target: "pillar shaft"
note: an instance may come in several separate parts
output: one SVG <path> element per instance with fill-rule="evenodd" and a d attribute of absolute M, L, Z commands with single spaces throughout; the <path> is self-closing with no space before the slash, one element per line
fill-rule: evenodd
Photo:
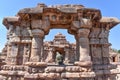
<path fill-rule="evenodd" d="M 79 58 L 80 54 L 79 56 L 80 52 L 79 43 L 79 38 L 76 36 L 75 35 L 76 41 L 76 52 L 75 57 L 75 61 L 79 61 Z"/>
<path fill-rule="evenodd" d="M 69 49 L 65 49 L 65 63 L 68 63 L 69 61 Z"/>
<path fill-rule="evenodd" d="M 17 43 L 12 43 L 11 47 L 11 51 L 10 56 L 11 64 L 15 64 L 13 65 L 19 64 L 17 63 L 18 61 L 18 57 L 17 59 L 18 54 L 18 50 L 19 46 Z"/>
<path fill-rule="evenodd" d="M 90 52 L 89 43 L 89 39 L 88 37 L 90 30 L 88 29 L 83 28 L 85 29 L 79 29 L 77 33 L 78 40 L 77 41 L 79 42 L 77 42 L 79 46 L 79 50 L 78 48 L 79 52 L 79 62 L 75 62 L 75 64 L 82 66 L 91 66 L 92 62 L 91 61 Z"/>
<path fill-rule="evenodd" d="M 89 46 L 89 41 L 88 36 L 90 31 L 88 30 L 90 29 L 79 29 L 78 33 L 79 41 L 78 39 L 79 43 L 78 42 L 79 46 L 79 51 L 80 49 L 79 54 L 80 54 L 79 61 L 90 61 L 91 59 L 89 53 L 90 53 L 89 49 L 90 51 Z"/>
<path fill-rule="evenodd" d="M 32 45 L 31 52 L 31 56 L 30 60 L 34 62 L 42 61 L 43 51 L 43 44 L 44 32 L 42 30 L 38 29 L 35 29 L 33 30 L 32 31 L 33 36 L 32 41 Z"/>

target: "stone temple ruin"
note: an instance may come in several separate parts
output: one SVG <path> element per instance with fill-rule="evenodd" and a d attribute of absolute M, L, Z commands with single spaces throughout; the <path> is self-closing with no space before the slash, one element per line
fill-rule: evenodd
<path fill-rule="evenodd" d="M 0 69 L 0 80 L 116 80 L 116 74 L 120 72 L 116 69 L 116 65 L 110 63 L 109 56 L 109 49 L 110 43 L 108 42 L 109 30 L 119 23 L 120 23 L 120 22 L 117 18 L 111 17 L 102 17 L 101 13 L 99 9 L 89 8 L 87 8 L 82 5 L 65 5 L 53 6 L 49 7 L 44 4 L 38 4 L 36 7 L 32 8 L 26 8 L 22 9 L 18 12 L 16 16 L 12 17 L 5 17 L 3 21 L 3 23 L 6 27 L 8 31 L 7 34 L 7 38 L 8 40 L 4 50 L 6 54 L 6 58 L 5 60 L 1 60 Z M 43 43 L 43 40 L 45 36 L 49 34 L 50 29 L 67 29 L 68 33 L 74 36 L 76 40 L 76 44 L 70 44 L 61 33 L 58 33 L 53 42 L 47 42 Z M 59 52 L 63 57 L 63 64 L 61 65 L 56 63 L 56 53 Z"/>

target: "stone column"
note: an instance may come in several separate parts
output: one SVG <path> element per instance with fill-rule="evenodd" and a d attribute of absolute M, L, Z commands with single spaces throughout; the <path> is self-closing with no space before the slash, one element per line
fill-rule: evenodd
<path fill-rule="evenodd" d="M 79 29 L 77 33 L 78 41 L 77 43 L 79 44 L 79 52 L 80 56 L 79 57 L 79 62 L 75 62 L 75 64 L 77 64 L 81 66 L 91 66 L 92 62 L 91 63 L 90 51 L 89 44 L 89 40 L 88 36 L 90 31 L 89 29 L 85 29 L 81 28 L 83 29 Z"/>
<path fill-rule="evenodd" d="M 80 54 L 79 56 L 80 51 L 79 53 L 80 50 L 79 45 L 79 38 L 76 36 L 78 35 L 75 36 L 76 42 L 76 52 L 75 57 L 75 61 L 79 61 L 79 58 Z"/>
<path fill-rule="evenodd" d="M 10 62 L 10 58 L 11 48 L 11 44 L 7 44 L 7 50 L 6 63 L 9 64 L 10 64 L 11 60 Z"/>
<path fill-rule="evenodd" d="M 102 45 L 102 59 L 103 59 L 103 64 L 109 64 L 109 46 L 110 46 L 110 43 L 108 42 L 108 36 L 109 36 L 109 24 L 105 24 L 102 26 L 101 32 L 99 36 L 99 39 L 100 39 L 100 44 Z M 104 26 L 106 26 L 104 27 Z M 105 28 L 105 27 L 107 27 Z"/>
<path fill-rule="evenodd" d="M 33 62 L 37 62 L 41 61 L 42 63 L 43 51 L 43 41 L 44 35 L 44 31 L 40 29 L 33 29 L 32 32 L 33 36 L 32 41 L 31 56 L 30 60 Z"/>
<path fill-rule="evenodd" d="M 11 48 L 10 59 L 11 63 L 9 63 L 15 65 L 19 63 L 17 63 L 18 61 L 18 57 L 17 59 L 18 54 L 19 44 L 15 43 L 12 43 Z"/>
<path fill-rule="evenodd" d="M 65 63 L 69 63 L 69 49 L 65 49 Z"/>
<path fill-rule="evenodd" d="M 11 57 L 10 59 L 11 55 L 11 49 L 12 45 L 11 40 L 13 33 L 13 29 L 14 29 L 12 24 L 8 24 L 9 28 L 7 32 L 7 40 L 8 38 L 7 45 L 7 56 L 6 60 L 7 64 L 11 64 Z"/>

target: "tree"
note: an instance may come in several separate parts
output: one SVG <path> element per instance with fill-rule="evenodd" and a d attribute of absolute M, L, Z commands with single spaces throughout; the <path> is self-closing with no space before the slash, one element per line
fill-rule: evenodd
<path fill-rule="evenodd" d="M 118 50 L 118 53 L 120 53 L 120 50 Z"/>

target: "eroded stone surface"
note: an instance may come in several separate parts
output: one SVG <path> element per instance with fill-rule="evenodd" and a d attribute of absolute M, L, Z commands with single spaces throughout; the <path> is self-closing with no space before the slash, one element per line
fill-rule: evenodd
<path fill-rule="evenodd" d="M 17 16 L 11 17 L 5 17 L 3 21 L 3 23 L 6 27 L 8 31 L 7 34 L 7 38 L 8 40 L 2 53 L 4 54 L 6 59 L 1 58 L 0 64 L 1 68 L 0 73 L 0 80 L 55 80 L 78 80 L 79 78 L 82 80 L 115 80 L 115 75 L 120 72 L 116 68 L 117 66 L 113 64 L 110 64 L 109 48 L 110 44 L 108 40 L 109 32 L 109 30 L 119 23 L 120 23 L 120 22 L 117 18 L 111 17 L 102 17 L 101 14 L 100 10 L 91 8 L 86 8 L 82 5 L 63 5 L 47 7 L 45 4 L 38 4 L 37 7 L 32 8 L 28 8 L 22 9 L 18 12 Z M 49 41 L 43 42 L 45 36 L 49 33 L 50 29 L 67 29 L 70 34 L 74 35 L 75 39 L 76 39 L 76 43 L 71 43 L 67 41 L 65 36 L 63 34 L 59 33 L 55 36 L 53 41 Z M 57 64 L 56 61 L 56 52 L 59 52 L 63 57 L 63 64 L 61 65 Z M 6 63 L 6 65 L 4 64 L 2 63 Z"/>

